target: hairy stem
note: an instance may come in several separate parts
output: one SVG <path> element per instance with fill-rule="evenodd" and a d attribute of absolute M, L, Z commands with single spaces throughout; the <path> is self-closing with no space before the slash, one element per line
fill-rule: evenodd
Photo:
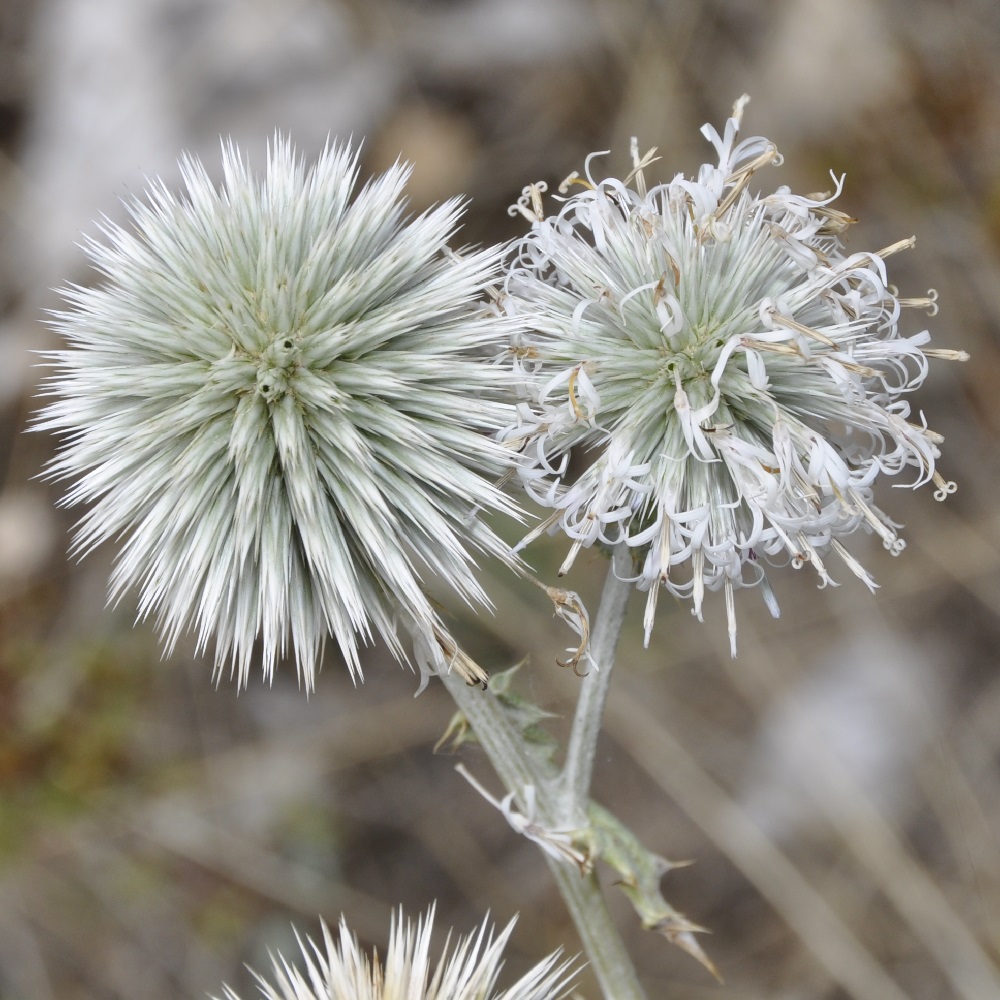
<path fill-rule="evenodd" d="M 551 778 L 543 774 L 521 736 L 505 714 L 495 695 L 491 691 L 467 684 L 455 671 L 441 675 L 441 679 L 480 742 L 507 791 L 513 792 L 519 805 L 524 808 L 523 789 L 532 784 L 542 801 L 548 798 L 542 794 L 545 787 L 551 784 Z"/>
<path fill-rule="evenodd" d="M 594 873 L 584 874 L 568 864 L 546 856 L 551 871 L 568 910 L 576 927 L 591 967 L 597 978 L 606 1000 L 647 1000 L 647 996 L 639 981 L 633 962 L 626 950 L 608 909 L 602 890 Z"/>
<path fill-rule="evenodd" d="M 522 810 L 526 807 L 525 788 L 532 785 L 535 790 L 535 823 L 551 829 L 585 825 L 593 765 L 614 659 L 631 585 L 621 579 L 629 570 L 629 554 L 625 546 L 618 546 L 610 566 L 592 634 L 590 652 L 595 665 L 582 681 L 563 772 L 558 777 L 538 758 L 533 755 L 494 694 L 468 685 L 455 672 L 442 676 L 442 680 L 471 727 L 508 792 L 512 792 Z M 569 861 L 544 855 L 576 927 L 588 959 L 607 1000 L 642 1000 L 646 998 L 634 967 L 610 915 L 596 875 L 582 872 Z"/>
<path fill-rule="evenodd" d="M 617 546 L 608 570 L 597 615 L 592 627 L 590 653 L 594 665 L 583 679 L 569 740 L 561 782 L 561 813 L 565 821 L 572 821 L 585 814 L 589 799 L 595 755 L 622 625 L 633 584 L 621 578 L 627 576 L 631 565 L 631 557 L 626 545 Z"/>

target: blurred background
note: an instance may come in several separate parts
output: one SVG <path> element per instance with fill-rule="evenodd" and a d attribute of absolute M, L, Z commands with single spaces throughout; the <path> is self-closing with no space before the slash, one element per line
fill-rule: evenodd
<path fill-rule="evenodd" d="M 851 247 L 873 250 L 915 233 L 916 249 L 891 260 L 890 276 L 909 296 L 938 288 L 942 311 L 930 323 L 936 346 L 969 350 L 970 365 L 936 364 L 916 403 L 947 440 L 941 470 L 961 486 L 947 502 L 885 486 L 880 503 L 905 526 L 909 547 L 897 560 L 864 538 L 853 549 L 882 585 L 875 598 L 844 570 L 841 588 L 817 591 L 808 570 L 773 575 L 783 617 L 772 623 L 755 592 L 739 594 L 740 659 L 730 661 L 722 601 L 710 601 L 704 625 L 663 597 L 651 650 L 641 650 L 638 600 L 629 618 L 594 790 L 654 851 L 696 863 L 666 877 L 666 898 L 712 934 L 701 940 L 728 982 L 724 987 L 660 937 L 644 932 L 605 871 L 616 915 L 653 998 L 994 1000 L 1000 993 L 1000 476 L 1000 7 L 992 0 L 62 0 L 1 0 L 0 26 L 0 998 L 10 1000 L 204 997 L 226 981 L 251 996 L 245 961 L 262 968 L 269 948 L 295 949 L 291 924 L 310 934 L 343 912 L 365 943 L 383 947 L 393 905 L 415 913 L 437 898 L 439 929 L 522 913 L 507 966 L 514 973 L 556 946 L 579 947 L 539 857 L 454 771 L 456 756 L 432 750 L 453 711 L 434 684 L 415 702 L 416 679 L 373 648 L 357 689 L 333 654 L 308 701 L 289 672 L 240 693 L 184 648 L 164 662 L 149 627 L 132 628 L 133 608 L 104 606 L 111 551 L 74 564 L 64 555 L 74 514 L 55 508 L 57 492 L 36 478 L 55 443 L 23 432 L 39 376 L 31 352 L 56 346 L 43 321 L 61 283 L 92 280 L 77 242 L 156 173 L 173 183 L 182 149 L 218 163 L 219 135 L 232 136 L 258 161 L 275 128 L 289 132 L 308 156 L 331 136 L 363 138 L 366 170 L 382 169 L 400 154 L 416 163 L 410 195 L 417 209 L 462 190 L 473 198 L 464 235 L 471 243 L 506 239 L 518 230 L 505 211 L 530 180 L 559 181 L 593 149 L 610 149 L 609 173 L 626 162 L 629 136 L 662 150 L 661 177 L 695 169 L 712 152 L 697 127 L 723 123 L 738 95 L 751 93 L 745 133 L 769 135 L 786 161 L 756 179 L 806 192 L 829 188 L 829 169 L 849 175 L 841 207 L 860 220 Z M 493 570 L 497 616 L 457 625 L 484 664 L 497 670 L 530 655 L 521 690 L 551 712 L 565 715 L 577 680 L 554 663 L 571 638 L 542 599 Z M 607 562 L 585 552 L 567 582 L 594 603 Z M 538 544 L 530 558 L 549 581 L 565 547 L 557 540 Z M 457 755 L 491 790 L 500 790 L 480 752 L 466 745 Z M 908 333 L 926 323 L 910 311 Z"/>

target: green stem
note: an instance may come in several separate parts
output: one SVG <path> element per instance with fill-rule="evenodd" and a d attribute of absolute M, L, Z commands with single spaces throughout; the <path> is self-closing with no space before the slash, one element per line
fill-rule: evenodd
<path fill-rule="evenodd" d="M 440 675 L 441 679 L 480 742 L 507 791 L 513 792 L 521 808 L 525 806 L 522 791 L 527 785 L 534 785 L 540 798 L 545 801 L 548 797 L 543 794 L 544 788 L 551 784 L 551 779 L 541 773 L 536 761 L 532 757 L 521 736 L 511 724 L 493 693 L 468 684 L 455 671 Z"/>
<path fill-rule="evenodd" d="M 647 995 L 640 983 L 633 963 L 612 920 L 607 904 L 595 874 L 583 874 L 569 865 L 546 855 L 546 859 L 567 908 L 573 920 L 587 956 L 606 1000 L 647 1000 Z"/>
<path fill-rule="evenodd" d="M 622 581 L 630 566 L 629 552 L 620 545 L 612 559 L 591 637 L 590 653 L 596 667 L 583 679 L 563 771 L 557 783 L 530 752 L 493 694 L 472 688 L 453 672 L 441 678 L 468 722 L 506 788 L 524 806 L 523 789 L 534 785 L 538 823 L 555 828 L 584 823 L 598 739 L 618 642 L 631 585 Z M 568 863 L 545 854 L 548 865 L 573 920 L 590 963 L 607 1000 L 646 1000 L 636 972 L 610 914 L 595 874 L 583 874 Z"/>
<path fill-rule="evenodd" d="M 557 805 L 553 776 L 546 773 L 525 745 L 493 693 L 468 686 L 463 679 L 453 672 L 440 677 L 468 722 L 508 792 L 513 792 L 521 807 L 525 806 L 523 791 L 529 784 L 535 787 L 536 820 L 541 826 L 554 827 Z M 584 875 L 569 862 L 556 859 L 546 854 L 546 859 L 582 942 L 583 946 L 606 1000 L 647 1000 L 633 965 L 610 915 L 597 879 L 593 874 Z"/>
<path fill-rule="evenodd" d="M 621 629 L 633 584 L 623 579 L 631 568 L 631 555 L 626 545 L 622 544 L 615 549 L 607 574 L 597 615 L 593 625 L 589 650 L 593 664 L 581 683 L 581 689 L 569 740 L 561 781 L 561 810 L 563 821 L 578 822 L 585 815 L 590 793 L 595 756 Z"/>

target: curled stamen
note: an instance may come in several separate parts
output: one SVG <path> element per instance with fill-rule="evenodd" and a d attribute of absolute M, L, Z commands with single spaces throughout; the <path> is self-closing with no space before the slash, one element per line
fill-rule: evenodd
<path fill-rule="evenodd" d="M 520 214 L 530 222 L 534 223 L 543 221 L 545 217 L 542 199 L 542 194 L 547 191 L 548 187 L 545 181 L 540 181 L 523 187 L 521 196 L 514 205 L 508 206 L 507 215 L 514 217 Z"/>
<path fill-rule="evenodd" d="M 874 256 L 884 259 L 898 252 L 915 247 L 916 237 L 912 236 L 906 239 L 898 241 L 880 250 L 875 252 Z"/>
<path fill-rule="evenodd" d="M 590 637 L 589 615 L 582 601 L 576 593 L 557 588 L 545 587 L 546 592 L 554 604 L 557 616 L 563 619 L 580 637 L 580 642 L 575 650 L 570 648 L 571 656 L 565 660 L 556 658 L 557 665 L 563 668 L 571 668 L 578 677 L 585 677 L 588 672 L 580 672 L 579 666 L 585 659 L 593 663 L 589 653 Z"/>
<path fill-rule="evenodd" d="M 581 176 L 578 171 L 573 171 L 565 178 L 560 182 L 557 189 L 559 194 L 565 195 L 573 185 L 577 185 L 588 190 L 594 190 L 595 186 L 591 181 Z"/>
<path fill-rule="evenodd" d="M 938 300 L 938 292 L 933 288 L 928 290 L 927 296 L 909 298 L 897 297 L 897 301 L 900 307 L 909 308 L 916 308 L 926 310 L 929 317 L 937 316 L 939 311 Z"/>
<path fill-rule="evenodd" d="M 819 331 L 798 322 L 791 317 L 784 315 L 772 308 L 768 311 L 774 323 L 801 333 L 829 347 L 837 347 L 837 343 L 833 339 Z"/>
<path fill-rule="evenodd" d="M 926 356 L 936 359 L 941 360 L 964 362 L 970 360 L 970 356 L 968 352 L 960 350 L 929 348 L 925 348 L 923 352 Z"/>
<path fill-rule="evenodd" d="M 778 165 L 781 161 L 781 155 L 774 144 L 769 144 L 767 148 L 753 160 L 732 174 L 727 181 L 732 186 L 713 214 L 713 218 L 717 220 L 721 218 L 735 202 L 746 187 L 755 171 L 766 165 Z"/>
<path fill-rule="evenodd" d="M 935 500 L 940 501 L 944 501 L 949 495 L 953 495 L 957 490 L 957 484 L 953 481 L 947 481 L 939 472 L 935 471 L 932 477 L 935 484 L 938 488 L 933 495 Z"/>

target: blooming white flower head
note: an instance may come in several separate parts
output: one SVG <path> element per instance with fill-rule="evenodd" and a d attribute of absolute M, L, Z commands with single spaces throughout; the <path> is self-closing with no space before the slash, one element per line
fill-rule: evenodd
<path fill-rule="evenodd" d="M 182 160 L 185 194 L 178 198 L 159 181 L 129 206 L 132 228 L 103 224 L 104 242 L 89 240 L 85 248 L 106 282 L 96 288 L 70 287 L 65 293 L 73 308 L 54 315 L 69 348 L 51 353 L 50 402 L 37 426 L 66 435 L 49 475 L 75 481 L 64 502 L 93 504 L 78 526 L 74 550 L 83 554 L 108 538 L 124 540 L 110 586 L 113 600 L 137 585 L 141 618 L 153 612 L 169 649 L 186 629 L 196 629 L 200 650 L 214 637 L 217 670 L 227 664 L 245 682 L 255 643 L 260 643 L 265 676 L 290 649 L 309 688 L 327 635 L 334 637 L 353 673 L 359 672 L 358 645 L 379 633 L 400 660 L 408 654 L 396 627 L 412 635 L 423 666 L 442 668 L 456 651 L 420 583 L 427 572 L 445 578 L 466 602 L 487 602 L 472 572 L 475 551 L 508 558 L 508 548 L 473 512 L 515 509 L 494 484 L 510 465 L 506 451 L 491 438 L 514 412 L 500 396 L 501 375 L 491 361 L 506 321 L 479 301 L 500 266 L 497 249 L 454 254 L 447 247 L 464 208 L 458 198 L 408 219 L 402 194 L 410 169 L 399 163 L 357 191 L 358 157 L 349 147 L 333 145 L 308 170 L 286 139 L 275 137 L 263 177 L 256 177 L 232 143 L 223 149 L 224 182 L 217 190 L 199 161 Z"/>
<path fill-rule="evenodd" d="M 414 925 L 400 914 L 393 919 L 385 961 L 381 963 L 376 952 L 370 960 L 361 950 L 342 918 L 337 942 L 324 923 L 322 948 L 311 940 L 301 943 L 303 969 L 293 965 L 279 955 L 273 961 L 273 984 L 255 973 L 263 996 L 269 1000 L 554 1000 L 566 996 L 575 974 L 556 952 L 535 966 L 509 988 L 498 993 L 496 986 L 503 964 L 503 953 L 516 921 L 512 920 L 497 937 L 487 919 L 477 931 L 459 938 L 452 949 L 449 942 L 436 966 L 430 956 L 434 907 Z M 227 986 L 223 1000 L 240 1000 Z"/>
<path fill-rule="evenodd" d="M 660 587 L 693 600 L 693 612 L 701 619 L 704 591 L 724 589 L 735 656 L 734 588 L 760 584 L 773 614 L 778 609 L 765 577 L 764 563 L 811 564 L 823 585 L 832 582 L 823 558 L 832 550 L 871 588 L 873 581 L 842 541 L 858 529 L 875 532 L 893 554 L 903 547 L 896 525 L 872 502 L 875 479 L 912 471 L 911 486 L 934 480 L 939 500 L 956 488 L 935 470 L 942 437 L 912 417 L 907 394 L 922 383 L 931 357 L 965 358 L 963 353 L 927 349 L 927 331 L 903 337 L 898 326 L 903 306 L 935 309 L 935 294 L 907 301 L 888 282 L 884 259 L 913 240 L 876 252 L 846 253 L 840 236 L 853 220 L 831 206 L 844 182 L 836 177 L 833 195 L 799 196 L 783 186 L 770 195 L 753 194 L 748 185 L 757 169 L 781 160 L 774 146 L 761 136 L 737 141 L 745 98 L 740 99 L 721 137 L 710 125 L 701 130 L 718 153 L 718 164 L 647 189 L 644 172 L 653 155 L 640 158 L 633 139 L 634 170 L 624 179 L 594 180 L 588 160 L 585 180 L 574 175 L 563 185 L 558 214 L 545 216 L 541 184 L 530 186 L 514 208 L 532 223 L 513 257 L 505 287 L 505 308 L 524 322 L 531 334 L 515 337 L 509 352 L 522 395 L 517 418 L 501 435 L 520 455 L 520 475 L 530 496 L 553 512 L 522 544 L 546 530 L 564 530 L 573 542 L 563 573 L 584 545 L 626 543 L 634 551 L 637 587 L 648 593 L 644 625 L 648 645 Z M 588 449 L 593 461 L 578 475 L 568 464 L 573 447 Z M 583 189 L 565 197 L 572 182 Z"/>

